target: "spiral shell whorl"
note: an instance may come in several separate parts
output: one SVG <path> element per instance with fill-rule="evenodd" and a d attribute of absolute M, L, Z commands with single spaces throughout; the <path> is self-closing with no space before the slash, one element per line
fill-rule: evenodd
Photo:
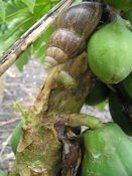
<path fill-rule="evenodd" d="M 82 2 L 82 3 L 75 5 L 72 6 L 59 17 L 56 22 L 56 29 L 51 36 L 49 40 L 47 52 L 46 51 L 45 65 L 48 69 L 49 68 L 58 64 L 63 63 L 68 59 L 70 59 L 85 46 L 86 37 L 87 39 L 93 31 L 97 25 L 101 17 L 102 11 L 101 6 L 99 3 L 95 2 Z"/>
<path fill-rule="evenodd" d="M 49 46 L 54 46 L 61 49 L 65 52 L 66 52 L 68 56 L 71 56 L 74 52 L 82 47 L 84 42 L 83 38 L 81 36 L 77 35 L 77 33 L 70 31 L 67 29 L 59 29 L 55 31 L 51 37 L 49 41 Z"/>
<path fill-rule="evenodd" d="M 102 8 L 100 3 L 96 2 L 82 2 L 82 3 L 72 6 L 58 19 L 57 23 L 57 27 L 60 28 L 66 28 L 71 31 L 75 31 L 78 34 L 82 36 L 84 36 L 84 38 L 88 38 L 89 34 L 90 35 L 97 25 L 101 17 L 102 13 Z"/>

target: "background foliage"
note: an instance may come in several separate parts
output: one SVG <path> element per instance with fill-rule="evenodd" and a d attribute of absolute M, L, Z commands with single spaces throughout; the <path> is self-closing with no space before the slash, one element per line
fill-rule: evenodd
<path fill-rule="evenodd" d="M 38 20 L 45 14 L 56 4 L 60 1 L 58 0 L 0 0 L 0 51 L 0 56 L 9 48 L 11 44 L 15 41 L 26 31 Z M 27 49 L 27 51 L 22 54 L 20 59 L 16 62 L 16 64 L 21 71 L 23 67 L 23 65 L 27 63 L 30 55 L 33 54 L 35 58 L 39 58 L 42 62 L 43 61 L 47 40 L 53 29 L 49 28 L 31 47 Z"/>

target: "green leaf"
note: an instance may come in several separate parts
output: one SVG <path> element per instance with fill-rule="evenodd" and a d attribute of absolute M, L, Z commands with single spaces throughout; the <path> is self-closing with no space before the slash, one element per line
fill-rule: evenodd
<path fill-rule="evenodd" d="M 79 0 L 74 0 L 74 4 L 77 4 L 83 1 Z"/>
<path fill-rule="evenodd" d="M 51 27 L 49 28 L 48 28 L 44 34 L 33 44 L 33 50 L 35 54 L 35 58 L 40 59 L 43 64 L 44 60 L 45 52 L 47 48 L 48 40 L 53 31 L 52 27 Z"/>
<path fill-rule="evenodd" d="M 5 21 L 5 11 L 6 7 L 5 9 L 5 4 L 3 0 L 0 0 L 0 19 L 1 17 L 2 21 Z"/>
<path fill-rule="evenodd" d="M 16 62 L 16 65 L 20 71 L 22 71 L 25 64 L 26 65 L 27 64 L 31 53 L 30 52 L 30 48 L 26 50 L 20 57 Z"/>
<path fill-rule="evenodd" d="M 22 0 L 22 2 L 26 4 L 28 7 L 31 13 L 33 13 L 34 8 L 36 1 L 37 0 Z"/>
<path fill-rule="evenodd" d="M 26 16 L 27 13 L 29 13 L 29 9 L 28 8 L 25 4 L 20 1 L 20 2 L 16 4 L 14 1 L 10 1 L 4 4 L 6 4 L 6 15 L 5 19 L 6 21 L 10 21 L 13 20 L 13 21 L 17 18 L 24 16 Z M 3 22 L 1 21 L 0 21 L 1 24 Z"/>
<path fill-rule="evenodd" d="M 23 2 L 22 1 L 24 0 L 9 0 L 5 3 L 6 5 L 6 19 L 5 17 L 6 22 L 4 23 L 0 18 L 0 23 L 3 25 L 0 25 L 0 57 L 4 51 L 5 52 L 24 32 L 25 32 L 36 22 L 45 14 L 56 4 L 60 1 L 58 0 L 53 1 L 45 0 L 38 0 L 34 1 L 34 9 L 33 13 L 30 12 L 28 6 Z M 43 60 L 45 51 L 46 49 L 46 43 L 45 45 L 43 44 L 48 42 L 47 41 L 51 33 L 52 32 L 45 32 L 36 42 L 36 44 L 33 44 L 33 49 L 32 51 L 30 46 L 30 52 L 25 51 L 27 52 L 20 58 L 21 61 L 18 60 L 16 63 L 19 69 L 22 70 L 24 65 L 28 62 L 29 55 L 31 54 L 31 51 L 35 52 L 35 56 L 39 57 L 40 60 Z M 1 31 L 1 27 L 4 28 L 4 32 L 3 29 Z M 4 26 L 5 24 L 5 28 Z"/>
<path fill-rule="evenodd" d="M 16 101 L 13 105 L 12 108 L 14 112 L 21 112 L 23 122 L 27 121 L 29 119 L 29 115 L 27 110 L 25 110 L 21 104 L 21 102 L 20 101 Z"/>
<path fill-rule="evenodd" d="M 0 176 L 7 176 L 7 173 L 3 172 L 0 172 Z"/>
<path fill-rule="evenodd" d="M 97 105 L 95 106 L 94 107 L 98 109 L 100 111 L 104 111 L 106 104 L 108 104 L 108 99 L 105 100 Z"/>

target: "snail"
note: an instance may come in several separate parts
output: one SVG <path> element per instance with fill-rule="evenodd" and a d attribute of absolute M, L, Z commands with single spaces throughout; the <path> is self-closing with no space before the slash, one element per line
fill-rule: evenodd
<path fill-rule="evenodd" d="M 45 62 L 44 64 L 47 69 L 51 68 L 56 65 L 59 64 L 63 63 L 69 59 L 73 58 L 84 49 L 86 40 L 91 34 L 96 27 L 101 17 L 102 13 L 102 8 L 100 3 L 96 2 L 83 2 L 76 5 L 73 5 L 62 14 L 56 21 L 56 29 L 52 34 L 50 38 L 49 37 L 48 47 L 46 51 Z"/>

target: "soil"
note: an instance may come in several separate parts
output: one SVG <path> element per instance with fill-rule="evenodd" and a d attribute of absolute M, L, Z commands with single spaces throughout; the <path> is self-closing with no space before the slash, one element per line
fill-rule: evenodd
<path fill-rule="evenodd" d="M 21 114 L 19 111 L 15 111 L 13 110 L 13 106 L 16 102 L 20 102 L 22 107 L 25 109 L 27 109 L 33 104 L 35 97 L 37 94 L 38 90 L 42 83 L 45 79 L 47 74 L 43 67 L 43 65 L 37 60 L 33 60 L 31 59 L 28 64 L 24 67 L 23 71 L 21 72 L 17 69 L 15 65 L 14 65 L 8 69 L 8 70 L 4 76 L 3 80 L 0 80 L 0 112 L 0 172 L 2 171 L 6 171 L 10 170 L 11 167 L 14 160 L 14 155 L 12 151 L 11 152 L 10 140 L 11 134 L 13 130 L 19 122 L 21 118 Z M 107 105 L 103 111 L 99 111 L 98 109 L 88 106 L 84 105 L 82 109 L 82 112 L 87 114 L 96 115 L 96 116 L 101 118 L 102 120 L 106 122 L 110 120 L 110 116 L 108 108 L 108 106 Z"/>

